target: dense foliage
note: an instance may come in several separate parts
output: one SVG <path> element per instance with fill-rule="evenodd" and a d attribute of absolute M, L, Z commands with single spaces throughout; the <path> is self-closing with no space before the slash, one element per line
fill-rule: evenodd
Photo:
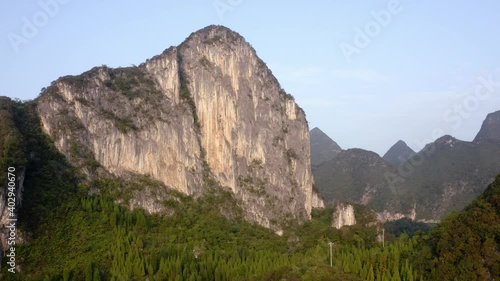
<path fill-rule="evenodd" d="M 15 113 L 13 104 L 8 98 L 0 97 L 0 171 L 7 171 L 7 168 L 12 166 L 19 167 L 24 167 L 25 163 L 25 153 L 24 149 L 23 138 L 16 126 L 14 122 L 14 115 Z M 7 174 L 2 172 L 0 175 L 0 182 L 5 183 Z"/>
<path fill-rule="evenodd" d="M 434 229 L 429 236 L 419 238 L 420 246 L 414 258 L 415 262 L 427 276 L 429 280 L 500 280 L 500 175 L 495 182 L 490 185 L 481 196 L 461 212 L 451 214 Z"/>
<path fill-rule="evenodd" d="M 410 237 L 412 237 L 419 231 L 424 234 L 428 233 L 432 227 L 432 225 L 424 222 L 415 221 L 409 218 L 403 218 L 401 219 L 392 221 L 388 221 L 384 223 L 384 227 L 387 235 L 392 235 L 395 237 L 399 237 L 403 234 L 407 234 Z"/>

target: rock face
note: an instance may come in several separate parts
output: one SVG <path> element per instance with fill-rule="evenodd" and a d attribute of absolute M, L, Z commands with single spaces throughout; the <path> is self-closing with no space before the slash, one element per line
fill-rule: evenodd
<path fill-rule="evenodd" d="M 218 183 L 229 190 L 241 201 L 247 219 L 265 226 L 278 229 L 273 223 L 282 221 L 289 215 L 300 220 L 310 217 L 311 208 L 322 206 L 322 201 L 312 190 L 313 181 L 310 166 L 309 133 L 305 114 L 290 95 L 286 94 L 264 63 L 258 58 L 254 49 L 238 34 L 223 27 L 211 26 L 191 34 L 179 47 L 172 47 L 138 67 L 114 69 L 99 67 L 81 75 L 60 78 L 39 97 L 37 109 L 45 132 L 54 139 L 58 149 L 91 177 L 93 173 L 86 165 L 89 161 L 115 175 L 131 173 L 151 176 L 169 187 L 186 194 L 200 194 L 209 186 Z"/>
<path fill-rule="evenodd" d="M 322 131 L 316 127 L 310 131 L 310 141 L 311 159 L 311 163 L 313 167 L 317 166 L 336 157 L 342 150 L 340 146 L 327 135 Z"/>
<path fill-rule="evenodd" d="M 353 206 L 349 204 L 339 203 L 341 204 L 338 204 L 333 214 L 332 228 L 333 227 L 339 229 L 344 226 L 348 226 L 355 225 L 356 223 L 355 215 Z"/>
<path fill-rule="evenodd" d="M 319 192 L 313 191 L 312 197 L 312 201 L 311 204 L 313 207 L 314 208 L 324 208 L 325 206 L 323 198 L 320 196 Z"/>
<path fill-rule="evenodd" d="M 398 220 L 404 218 L 408 218 L 412 220 L 416 220 L 416 205 L 414 205 L 413 209 L 412 209 L 410 214 L 396 213 L 391 213 L 385 210 L 382 212 L 376 214 L 377 218 L 378 221 L 382 222 Z M 435 222 L 431 220 L 430 220 L 427 222 Z"/>
<path fill-rule="evenodd" d="M 491 142 L 500 142 L 500 111 L 496 111 L 496 112 L 488 114 L 487 118 L 485 119 L 479 132 L 476 136 L 474 140 L 474 142 L 490 141 Z"/>
<path fill-rule="evenodd" d="M 382 158 L 386 161 L 392 164 L 398 164 L 403 163 L 407 161 L 413 156 L 416 154 L 404 141 L 400 140 L 395 144 L 386 152 Z"/>

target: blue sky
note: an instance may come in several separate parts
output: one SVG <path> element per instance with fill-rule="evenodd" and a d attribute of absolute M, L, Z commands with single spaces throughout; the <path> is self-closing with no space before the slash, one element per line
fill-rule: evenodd
<path fill-rule="evenodd" d="M 318 126 L 344 148 L 360 147 L 382 154 L 400 138 L 416 150 L 440 135 L 447 134 L 469 141 L 473 139 L 487 113 L 500 110 L 500 16 L 500 1 L 413 1 L 409 0 L 351 1 L 265 1 L 257 0 L 119 1 L 40 0 L 36 1 L 1 1 L 0 6 L 0 59 L 1 65 L 0 94 L 21 99 L 34 99 L 51 81 L 68 74 L 78 74 L 102 63 L 112 67 L 139 64 L 172 45 L 178 45 L 192 32 L 211 24 L 225 25 L 243 35 L 271 69 L 286 91 L 294 95 L 300 106 L 304 108 L 311 128 Z"/>

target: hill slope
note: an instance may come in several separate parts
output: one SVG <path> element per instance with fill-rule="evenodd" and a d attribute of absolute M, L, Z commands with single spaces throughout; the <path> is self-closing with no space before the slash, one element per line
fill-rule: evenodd
<path fill-rule="evenodd" d="M 327 135 L 322 131 L 316 127 L 310 131 L 310 142 L 311 160 L 311 164 L 314 168 L 322 163 L 332 159 L 336 157 L 342 150 L 340 146 Z"/>
<path fill-rule="evenodd" d="M 373 152 L 360 149 L 349 149 L 339 153 L 335 158 L 322 164 L 314 170 L 316 186 L 323 197 L 326 203 L 333 203 L 336 201 L 348 201 L 371 206 L 377 211 L 381 211 L 388 208 L 386 204 L 393 195 L 385 179 L 384 174 L 393 169 L 379 155 Z"/>
<path fill-rule="evenodd" d="M 411 195 L 417 207 L 417 217 L 437 220 L 453 210 L 461 210 L 481 194 L 486 186 L 491 183 L 500 170 L 500 145 L 491 142 L 475 143 L 461 141 L 449 136 L 444 136 L 420 152 L 414 159 L 414 163 L 419 165 L 414 165 L 410 162 L 406 164 L 403 169 L 410 171 L 415 170 L 399 184 L 404 192 Z"/>
<path fill-rule="evenodd" d="M 486 188 L 484 192 L 461 212 L 455 213 L 448 217 L 431 233 L 428 241 L 424 241 L 418 255 L 415 259 L 426 273 L 428 280 L 498 280 L 500 275 L 500 177 L 499 175 L 494 182 Z"/>
<path fill-rule="evenodd" d="M 422 220 L 437 221 L 453 210 L 461 210 L 484 191 L 484 189 L 500 171 L 500 143 L 489 140 L 484 140 L 476 142 L 466 142 L 458 140 L 450 136 L 443 136 L 410 158 L 405 162 L 397 164 L 390 164 L 382 160 L 378 155 L 363 153 L 361 149 L 356 153 L 340 154 L 335 158 L 320 165 L 313 170 L 317 187 L 328 202 L 349 200 L 357 203 L 369 205 L 379 212 L 382 219 L 397 219 L 405 216 Z M 492 119 L 490 114 L 485 123 L 490 124 Z"/>
<path fill-rule="evenodd" d="M 400 140 L 394 144 L 384 155 L 382 158 L 389 163 L 394 164 L 396 165 L 407 161 L 413 156 L 416 154 L 404 141 Z"/>

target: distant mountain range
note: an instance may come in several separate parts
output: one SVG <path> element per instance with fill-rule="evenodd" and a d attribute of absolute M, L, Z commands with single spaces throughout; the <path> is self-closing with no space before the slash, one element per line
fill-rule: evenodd
<path fill-rule="evenodd" d="M 313 163 L 321 162 L 321 164 L 312 166 L 316 186 L 327 204 L 339 201 L 348 201 L 370 206 L 377 211 L 381 220 L 396 219 L 407 217 L 425 221 L 437 221 L 452 210 L 461 210 L 484 191 L 485 187 L 500 173 L 500 111 L 489 114 L 473 142 L 462 141 L 448 135 L 443 136 L 416 153 L 403 142 L 399 141 L 382 157 L 373 152 L 361 149 L 352 149 L 344 150 L 325 161 L 325 156 L 320 160 L 314 159 L 315 154 L 311 153 Z M 311 134 L 311 151 L 315 150 L 315 138 L 316 134 Z"/>

